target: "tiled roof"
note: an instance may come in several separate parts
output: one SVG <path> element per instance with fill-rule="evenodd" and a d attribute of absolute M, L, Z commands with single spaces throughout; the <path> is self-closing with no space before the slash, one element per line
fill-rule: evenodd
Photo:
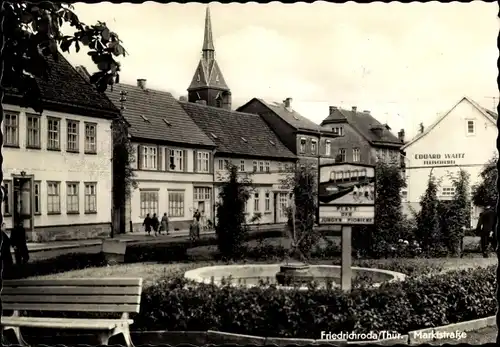
<path fill-rule="evenodd" d="M 59 58 L 56 62 L 50 55 L 47 59 L 49 70 L 48 79 L 36 79 L 40 90 L 44 109 L 57 110 L 64 109 L 65 111 L 90 116 L 97 116 L 114 117 L 120 112 L 111 101 L 107 98 L 105 94 L 98 92 L 86 79 L 82 77 L 70 63 L 59 52 Z M 5 103 L 16 102 L 20 95 L 14 90 L 6 90 L 6 96 Z"/>
<path fill-rule="evenodd" d="M 265 100 L 256 98 L 256 99 L 272 111 L 287 123 L 293 127 L 298 130 L 300 129 L 312 131 L 319 131 L 323 130 L 319 125 L 304 117 L 294 110 L 288 111 L 283 103 L 273 102 L 266 102 Z"/>
<path fill-rule="evenodd" d="M 262 119 L 259 115 L 230 111 L 225 109 L 193 103 L 181 102 L 180 103 L 184 109 L 204 132 L 211 137 L 216 144 L 218 152 L 236 155 L 275 158 L 287 158 L 291 159 L 296 157 L 292 152 L 288 150 L 275 134 Z"/>
<path fill-rule="evenodd" d="M 346 121 L 372 144 L 377 144 L 381 145 L 386 144 L 393 145 L 397 144 L 402 146 L 403 144 L 398 137 L 393 134 L 388 126 L 382 124 L 369 113 L 351 110 L 336 108 L 336 110 L 320 123 L 322 126 L 342 121 Z M 382 132 L 373 131 L 374 128 L 383 128 Z"/>
<path fill-rule="evenodd" d="M 126 92 L 125 110 L 123 112 L 124 117 L 130 124 L 129 132 L 133 138 L 154 141 L 215 147 L 215 145 L 210 139 L 194 122 L 187 114 L 177 101 L 171 94 L 167 92 L 141 88 L 137 86 L 124 84 L 116 84 L 113 89 L 106 92 L 109 98 L 114 102 L 117 107 L 121 107 L 120 100 L 120 92 Z"/>

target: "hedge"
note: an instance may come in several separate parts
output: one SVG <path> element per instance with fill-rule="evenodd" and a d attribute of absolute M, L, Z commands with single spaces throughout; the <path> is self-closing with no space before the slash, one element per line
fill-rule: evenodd
<path fill-rule="evenodd" d="M 396 331 L 402 334 L 414 330 L 445 325 L 494 315 L 496 311 L 495 290 L 496 281 L 495 266 L 487 268 L 457 271 L 427 277 L 409 278 L 405 281 L 384 284 L 377 288 L 358 288 L 347 294 L 335 289 L 314 289 L 307 291 L 292 290 L 288 291 L 279 290 L 273 287 L 259 288 L 248 288 L 225 286 L 221 288 L 207 284 L 193 284 L 186 290 L 186 282 L 183 278 L 166 279 L 147 289 L 143 292 L 140 314 L 135 317 L 134 330 L 162 330 L 187 331 L 213 330 L 262 336 L 318 338 L 322 330 L 334 333 L 349 331 L 364 333 L 375 331 Z"/>

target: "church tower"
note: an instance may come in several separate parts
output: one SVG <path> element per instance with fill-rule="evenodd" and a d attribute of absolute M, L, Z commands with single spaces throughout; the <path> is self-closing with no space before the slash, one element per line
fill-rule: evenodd
<path fill-rule="evenodd" d="M 204 34 L 204 38 L 202 50 L 202 56 L 195 72 L 188 90 L 188 102 L 200 102 L 205 103 L 210 106 L 225 108 L 231 110 L 231 92 L 225 81 L 221 71 L 215 59 L 215 51 L 213 39 L 210 12 L 208 5 L 206 11 Z"/>

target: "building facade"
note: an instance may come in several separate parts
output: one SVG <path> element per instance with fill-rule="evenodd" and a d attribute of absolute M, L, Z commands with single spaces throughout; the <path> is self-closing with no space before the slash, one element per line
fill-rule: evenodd
<path fill-rule="evenodd" d="M 227 180 L 227 164 L 230 163 L 238 167 L 239 174 L 248 176 L 252 183 L 251 196 L 245 207 L 246 219 L 248 224 L 256 223 L 265 224 L 285 223 L 287 221 L 286 208 L 289 204 L 290 198 L 290 189 L 283 185 L 283 180 L 287 178 L 287 168 L 296 164 L 296 157 L 280 140 L 277 136 L 258 115 L 232 111 L 218 107 L 213 107 L 198 103 L 185 102 L 180 104 L 200 128 L 215 142 L 216 146 L 214 157 L 214 190 L 217 203 L 220 184 Z"/>
<path fill-rule="evenodd" d="M 405 160 L 407 184 L 405 207 L 405 213 L 409 214 L 413 210 L 417 212 L 420 208 L 420 200 L 426 190 L 429 177 L 431 173 L 439 182 L 438 199 L 443 200 L 450 200 L 454 194 L 453 179 L 461 168 L 470 174 L 470 187 L 480 181 L 479 174 L 485 164 L 497 153 L 495 143 L 498 133 L 496 126 L 497 114 L 484 108 L 468 97 L 464 97 L 414 139 L 408 142 L 403 148 L 406 154 Z M 474 227 L 480 211 L 476 206 L 471 213 L 471 222 Z"/>
<path fill-rule="evenodd" d="M 44 111 L 40 114 L 29 108 L 19 107 L 19 95 L 7 93 L 4 100 L 4 117 L 2 128 L 4 136 L 3 151 L 4 162 L 3 166 L 4 176 L 3 186 L 6 193 L 2 207 L 4 219 L 8 230 L 18 223 L 23 223 L 27 233 L 28 240 L 41 242 L 55 240 L 90 238 L 108 236 L 111 230 L 112 212 L 110 193 L 112 189 L 112 145 L 111 122 L 119 115 L 119 111 L 104 94 L 97 92 L 71 65 L 61 54 L 58 61 L 48 59 L 52 75 L 50 81 L 38 80 L 42 95 Z M 59 91 L 59 85 L 64 85 L 64 94 Z"/>
<path fill-rule="evenodd" d="M 322 163 L 333 162 L 335 158 L 336 152 L 334 148 L 337 135 L 333 133 L 330 129 L 324 129 L 295 111 L 292 106 L 292 98 L 286 98 L 282 103 L 272 102 L 267 102 L 261 99 L 255 98 L 238 108 L 238 111 L 258 114 L 278 136 L 290 151 L 295 154 L 301 163 L 307 163 L 316 166 L 320 160 Z"/>
<path fill-rule="evenodd" d="M 370 111 L 366 110 L 361 112 L 354 105 L 350 111 L 334 106 L 329 106 L 329 115 L 322 121 L 321 126 L 323 129 L 331 131 L 339 137 L 335 141 L 335 153 L 339 161 L 341 161 L 373 165 L 379 160 L 396 161 L 400 161 L 400 150 L 404 143 L 404 130 L 400 131 L 397 138 L 391 131 L 391 128 L 387 124 L 382 124 L 372 116 Z"/>
<path fill-rule="evenodd" d="M 122 114 L 130 125 L 129 133 L 134 149 L 133 169 L 138 187 L 132 191 L 129 201 L 126 206 L 126 222 L 131 225 L 134 231 L 143 230 L 143 221 L 147 214 L 161 216 L 165 213 L 169 216 L 170 230 L 183 230 L 189 227 L 196 209 L 202 211 L 207 220 L 213 219 L 213 157 L 215 144 L 207 135 L 202 132 L 170 93 L 146 88 L 146 79 L 139 79 L 136 86 L 121 84 L 114 86 L 114 90 L 106 93 L 117 106 L 123 107 Z M 125 93 L 127 101 L 119 101 Z"/>

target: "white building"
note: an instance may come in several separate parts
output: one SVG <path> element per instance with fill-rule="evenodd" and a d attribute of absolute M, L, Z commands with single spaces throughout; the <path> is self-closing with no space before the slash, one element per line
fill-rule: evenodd
<path fill-rule="evenodd" d="M 470 174 L 470 186 L 478 183 L 480 179 L 479 174 L 485 163 L 496 154 L 496 139 L 498 134 L 496 124 L 497 114 L 482 107 L 469 98 L 464 97 L 447 112 L 441 116 L 421 133 L 402 148 L 406 153 L 405 163 L 406 167 L 407 188 L 404 194 L 406 204 L 405 212 L 409 213 L 410 207 L 418 211 L 420 207 L 419 203 L 421 197 L 425 192 L 430 173 L 440 181 L 438 196 L 442 200 L 451 199 L 454 193 L 452 178 L 462 168 Z M 479 208 L 473 208 L 471 222 L 475 226 L 479 212 Z"/>
<path fill-rule="evenodd" d="M 53 72 L 50 81 L 38 81 L 42 94 L 44 111 L 40 115 L 32 109 L 19 107 L 19 97 L 13 94 L 7 94 L 4 100 L 4 120 L 2 125 L 4 134 L 3 157 L 4 186 L 8 195 L 3 203 L 3 214 L 7 229 L 19 222 L 23 222 L 29 240 L 36 241 L 88 238 L 110 235 L 111 225 L 112 153 L 111 121 L 120 113 L 106 96 L 96 91 L 61 55 L 57 63 L 49 59 Z"/>

